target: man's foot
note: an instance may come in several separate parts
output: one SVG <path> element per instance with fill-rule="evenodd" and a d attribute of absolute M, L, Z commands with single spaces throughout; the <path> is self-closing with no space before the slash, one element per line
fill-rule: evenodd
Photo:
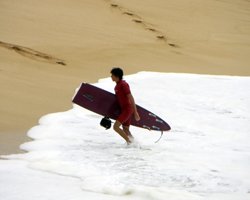
<path fill-rule="evenodd" d="M 133 143 L 134 143 L 134 138 L 131 134 L 131 136 L 128 136 L 128 139 L 127 144 L 129 145 Z"/>
<path fill-rule="evenodd" d="M 127 148 L 141 148 L 140 144 L 139 143 L 139 142 L 134 139 L 128 143 L 127 141 Z"/>

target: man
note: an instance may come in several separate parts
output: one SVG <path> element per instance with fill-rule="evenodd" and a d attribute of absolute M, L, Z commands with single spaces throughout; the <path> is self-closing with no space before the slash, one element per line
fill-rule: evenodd
<path fill-rule="evenodd" d="M 119 68 L 113 68 L 111 71 L 111 77 L 114 82 L 116 82 L 115 91 L 116 96 L 118 100 L 119 104 L 121 108 L 121 113 L 117 119 L 116 120 L 113 127 L 116 132 L 123 138 L 126 140 L 127 144 L 129 144 L 133 142 L 133 137 L 129 129 L 133 115 L 134 115 L 136 121 L 140 121 L 140 117 L 137 111 L 136 105 L 133 97 L 131 93 L 130 88 L 127 82 L 123 80 L 123 70 Z"/>

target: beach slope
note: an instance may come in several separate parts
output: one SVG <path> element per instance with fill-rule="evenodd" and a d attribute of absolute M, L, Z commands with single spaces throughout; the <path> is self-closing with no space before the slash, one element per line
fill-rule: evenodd
<path fill-rule="evenodd" d="M 104 0 L 97 1 L 89 0 L 79 1 L 75 0 L 69 1 L 63 0 L 59 2 L 55 0 L 34 1 L 28 0 L 0 1 L 0 112 L 0 153 L 8 153 L 18 151 L 18 144 L 25 140 L 25 134 L 29 128 L 36 124 L 41 115 L 53 112 L 66 110 L 71 107 L 71 98 L 76 87 L 82 82 L 95 82 L 102 77 L 107 77 L 112 66 L 122 66 L 127 74 L 144 71 L 180 72 L 236 75 L 249 76 L 250 50 L 250 2 L 242 0 L 224 0 L 218 1 L 214 0 L 206 1 L 192 0 L 188 1 L 182 0 L 173 1 L 167 0 L 147 0 L 143 1 L 135 0 L 120 1 Z"/>

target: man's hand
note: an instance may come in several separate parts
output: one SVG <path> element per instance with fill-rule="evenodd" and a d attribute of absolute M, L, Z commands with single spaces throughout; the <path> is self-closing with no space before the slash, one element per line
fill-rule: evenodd
<path fill-rule="evenodd" d="M 133 97 L 132 94 L 128 94 L 128 97 L 131 104 L 134 110 L 134 116 L 136 121 L 139 121 L 140 119 L 140 117 L 137 111 L 136 105 Z"/>
<path fill-rule="evenodd" d="M 140 120 L 140 117 L 137 111 L 135 111 L 134 114 L 135 120 L 138 121 Z"/>

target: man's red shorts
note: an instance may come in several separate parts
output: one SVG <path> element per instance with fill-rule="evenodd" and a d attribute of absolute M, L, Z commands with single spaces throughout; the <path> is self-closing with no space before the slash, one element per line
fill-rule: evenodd
<path fill-rule="evenodd" d="M 117 121 L 118 121 L 124 126 L 130 126 L 133 114 L 133 109 L 129 107 L 125 109 L 122 109 L 122 111 L 118 118 L 117 117 Z"/>

